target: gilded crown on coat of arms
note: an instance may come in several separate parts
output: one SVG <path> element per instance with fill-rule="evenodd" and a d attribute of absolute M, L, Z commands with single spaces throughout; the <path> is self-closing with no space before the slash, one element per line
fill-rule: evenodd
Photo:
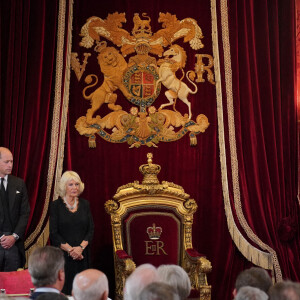
<path fill-rule="evenodd" d="M 206 130 L 209 125 L 207 117 L 202 114 L 197 115 L 194 122 L 192 118 L 192 104 L 187 96 L 198 93 L 198 87 L 196 83 L 205 82 L 204 75 L 209 83 L 214 84 L 213 63 L 213 57 L 208 54 L 195 54 L 196 61 L 194 70 L 185 71 L 187 55 L 183 47 L 173 42 L 183 37 L 183 42 L 188 43 L 193 50 L 198 50 L 204 47 L 202 30 L 194 19 L 190 18 L 178 20 L 176 16 L 169 13 L 159 13 L 158 23 L 162 23 L 162 28 L 155 33 L 152 32 L 150 17 L 144 12 L 141 17 L 137 12 L 133 17 L 134 27 L 130 33 L 122 27 L 126 22 L 125 13 L 114 12 L 103 19 L 96 17 L 90 17 L 80 30 L 81 39 L 80 46 L 89 49 L 93 47 L 94 53 L 97 57 L 98 62 L 103 79 L 100 85 L 98 75 L 90 74 L 85 77 L 86 86 L 82 91 L 83 98 L 90 101 L 90 106 L 85 115 L 78 119 L 75 126 L 79 133 L 88 137 L 90 147 L 96 147 L 96 134 L 109 142 L 118 143 L 126 142 L 132 147 L 138 147 L 142 145 L 155 146 L 161 141 L 168 142 L 177 140 L 189 133 L 191 145 L 197 145 L 196 135 Z M 77 53 L 72 53 L 71 66 L 80 81 L 91 53 L 84 53 L 84 59 L 81 65 Z M 181 113 L 176 108 L 176 103 L 179 99 L 187 106 L 187 113 Z M 157 108 L 154 103 L 162 91 L 165 96 L 165 102 Z M 128 100 L 132 106 L 127 112 L 121 106 L 124 98 Z M 101 107 L 105 104 L 112 111 L 107 114 L 101 116 Z M 108 46 L 108 42 L 113 43 L 116 47 Z M 125 60 L 128 55 L 129 59 Z"/>

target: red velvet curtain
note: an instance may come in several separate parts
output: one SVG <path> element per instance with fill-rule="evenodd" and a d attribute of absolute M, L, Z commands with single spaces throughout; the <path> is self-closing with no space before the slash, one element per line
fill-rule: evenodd
<path fill-rule="evenodd" d="M 264 242 L 272 247 L 277 253 L 284 278 L 299 279 L 299 207 L 297 199 L 297 130 L 295 76 L 296 72 L 295 49 L 295 1 L 272 1 L 272 4 L 267 1 L 229 1 L 233 79 L 236 123 L 236 133 L 238 148 L 238 154 L 243 207 L 246 218 L 252 229 Z"/>
<path fill-rule="evenodd" d="M 49 160 L 51 126 L 52 122 L 55 64 L 58 0 L 51 1 L 29 0 L 19 1 L 14 0 L 10 1 L 1 1 L 0 5 L 1 13 L 1 72 L 0 83 L 1 91 L 0 114 L 0 145 L 10 148 L 14 156 L 14 168 L 13 173 L 25 180 L 29 192 L 31 211 L 28 227 L 28 234 L 34 230 L 39 222 L 44 206 L 44 202 L 47 183 L 47 176 Z"/>
<path fill-rule="evenodd" d="M 297 137 L 295 79 L 295 1 L 287 0 L 268 1 L 228 0 L 230 46 L 232 63 L 232 79 L 237 150 L 242 208 L 247 222 L 260 239 L 276 251 L 283 277 L 299 281 L 299 208 L 297 200 Z M 74 126 L 77 119 L 85 114 L 90 104 L 80 96 L 85 85 L 83 79 L 79 82 L 71 71 L 70 99 L 65 146 L 64 170 L 71 169 L 79 173 L 86 186 L 83 196 L 90 201 L 95 223 L 95 235 L 92 248 L 93 266 L 107 273 L 112 289 L 113 283 L 112 243 L 110 220 L 104 209 L 104 202 L 113 196 L 118 186 L 141 179 L 137 168 L 146 161 L 146 153 L 153 152 L 154 162 L 163 166 L 158 178 L 181 185 L 197 202 L 199 207 L 194 220 L 193 244 L 198 251 L 205 254 L 212 263 L 213 271 L 208 278 L 213 287 L 211 299 L 231 299 L 231 293 L 237 273 L 251 265 L 242 255 L 233 242 L 228 230 L 224 208 L 219 152 L 217 108 L 215 86 L 207 83 L 198 85 L 199 93 L 189 96 L 194 115 L 201 113 L 207 115 L 210 125 L 205 133 L 198 135 L 198 146 L 190 147 L 188 135 L 176 142 L 158 144 L 158 148 L 141 147 L 132 149 L 126 144 L 111 144 L 97 137 L 97 148 L 88 148 L 87 138 L 79 135 Z M 0 144 L 11 148 L 15 157 L 14 173 L 25 179 L 28 187 L 32 209 L 28 235 L 34 230 L 39 221 L 45 197 L 51 137 L 50 133 L 53 108 L 56 33 L 57 25 L 58 1 L 27 1 L 1 1 L 1 61 Z M 135 12 L 145 12 L 150 16 L 153 33 L 161 28 L 157 21 L 159 12 L 169 12 L 176 15 L 179 20 L 189 17 L 194 18 L 203 30 L 205 46 L 201 53 L 212 54 L 210 0 L 190 1 L 184 6 L 182 2 L 166 1 L 129 2 L 118 0 L 104 1 L 87 1 L 74 0 L 72 52 L 78 52 L 81 62 L 84 50 L 79 47 L 81 28 L 89 17 L 96 16 L 105 19 L 110 12 L 126 12 L 127 23 L 123 27 L 130 32 L 133 25 L 132 18 Z M 195 62 L 192 51 L 181 41 L 177 42 L 187 50 L 188 59 L 186 70 L 193 69 Z M 91 73 L 100 74 L 98 62 L 90 58 L 85 76 Z M 221 50 L 221 75 L 223 91 L 223 107 L 227 103 Z M 225 114 L 225 136 L 228 159 L 230 151 L 227 119 Z M 131 105 L 119 96 L 118 100 L 127 111 Z M 154 104 L 158 106 L 166 101 L 162 93 Z M 177 102 L 176 107 L 179 111 L 186 112 L 186 105 Z M 219 26 L 219 48 L 222 49 L 221 30 Z M 216 9 L 220 17 L 219 1 Z M 108 111 L 103 108 L 100 115 Z M 230 180 L 230 194 L 233 199 Z"/>

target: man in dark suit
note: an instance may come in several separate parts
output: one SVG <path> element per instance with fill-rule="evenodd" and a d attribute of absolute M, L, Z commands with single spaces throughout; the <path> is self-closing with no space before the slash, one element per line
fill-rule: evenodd
<path fill-rule="evenodd" d="M 13 156 L 10 150 L 0 146 L 0 271 L 14 271 L 24 266 L 25 262 L 24 237 L 30 212 L 30 208 L 28 200 L 27 190 L 24 181 L 20 178 L 10 175 L 13 167 Z"/>
<path fill-rule="evenodd" d="M 64 256 L 62 250 L 56 247 L 50 246 L 36 248 L 29 257 L 28 266 L 28 270 L 31 276 L 32 283 L 36 288 L 34 292 L 30 297 L 30 299 L 35 299 L 39 296 L 48 293 L 53 295 L 51 296 L 55 296 L 55 294 L 60 294 L 65 282 L 64 263 L 65 265 Z"/>

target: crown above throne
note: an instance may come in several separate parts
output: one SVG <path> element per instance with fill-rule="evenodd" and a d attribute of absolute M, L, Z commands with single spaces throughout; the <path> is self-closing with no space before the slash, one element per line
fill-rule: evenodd
<path fill-rule="evenodd" d="M 153 156 L 152 152 L 147 154 L 148 162 L 149 163 L 141 165 L 139 168 L 139 170 L 144 176 L 142 183 L 143 184 L 149 184 L 147 185 L 155 184 L 159 184 L 159 179 L 158 181 L 157 175 L 160 171 L 161 170 L 161 166 L 156 164 L 153 164 L 152 161 Z"/>

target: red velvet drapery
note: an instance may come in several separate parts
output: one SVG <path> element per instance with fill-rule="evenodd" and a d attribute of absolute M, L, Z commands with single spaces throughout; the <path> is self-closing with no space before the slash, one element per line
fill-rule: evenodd
<path fill-rule="evenodd" d="M 283 276 L 298 279 L 299 254 L 299 242 L 295 237 L 299 236 L 299 207 L 297 199 L 297 144 L 295 76 L 295 1 L 282 2 L 277 0 L 270 5 L 265 1 L 230 1 L 231 39 L 232 60 L 236 124 L 238 144 L 241 189 L 245 215 L 251 227 L 260 237 L 264 241 L 276 250 L 280 260 Z"/>
<path fill-rule="evenodd" d="M 1 73 L 0 83 L 1 91 L 0 114 L 0 144 L 11 149 L 14 155 L 14 168 L 13 173 L 25 179 L 30 198 L 31 212 L 28 227 L 28 233 L 34 231 L 40 219 L 44 206 L 44 201 L 47 184 L 47 177 L 50 147 L 50 136 L 52 119 L 55 64 L 58 1 L 34 1 L 30 0 L 20 1 L 1 1 Z"/>
<path fill-rule="evenodd" d="M 295 79 L 295 1 L 288 0 L 266 1 L 233 0 L 228 2 L 229 24 L 235 128 L 242 209 L 249 225 L 262 241 L 274 249 L 277 253 L 283 277 L 299 281 L 299 208 L 297 200 L 297 137 Z M 237 274 L 243 269 L 251 265 L 242 255 L 234 244 L 228 231 L 224 207 L 220 167 L 215 87 L 209 84 L 198 85 L 202 90 L 190 98 L 195 114 L 203 113 L 208 117 L 210 125 L 206 132 L 198 136 L 198 146 L 190 148 L 188 136 L 174 143 L 160 143 L 157 148 L 147 148 L 129 149 L 127 144 L 111 144 L 98 137 L 96 149 L 88 148 L 87 139 L 79 135 L 74 126 L 77 119 L 86 113 L 89 103 L 80 97 L 85 82 L 78 83 L 75 74 L 71 73 L 70 99 L 65 147 L 64 169 L 72 169 L 79 173 L 86 185 L 83 196 L 90 201 L 95 223 L 95 235 L 93 243 L 93 266 L 104 270 L 112 283 L 113 274 L 111 230 L 109 217 L 104 210 L 104 202 L 112 197 L 118 186 L 142 178 L 138 173 L 138 166 L 146 162 L 146 153 L 153 152 L 154 162 L 163 166 L 158 178 L 180 184 L 197 202 L 199 207 L 195 217 L 193 244 L 198 251 L 206 254 L 213 264 L 213 270 L 208 279 L 213 286 L 212 299 L 231 299 L 231 291 Z M 1 61 L 0 144 L 11 148 L 15 157 L 14 173 L 25 179 L 29 191 L 32 210 L 28 231 L 28 236 L 37 227 L 44 206 L 50 150 L 54 87 L 58 1 L 1 1 Z M 159 12 L 169 12 L 176 15 L 179 20 L 188 17 L 195 18 L 204 32 L 204 53 L 212 54 L 210 18 L 210 1 L 191 1 L 185 6 L 182 2 L 166 1 L 129 2 L 113 0 L 104 2 L 74 0 L 73 15 L 73 40 L 72 51 L 82 53 L 78 46 L 80 28 L 90 16 L 106 17 L 109 12 L 126 12 L 127 22 L 124 26 L 129 32 L 132 28 L 132 17 L 135 12 L 146 12 L 150 16 L 153 33 L 160 28 L 157 20 Z M 221 50 L 221 69 L 223 93 L 223 106 L 227 104 Z M 227 120 L 225 113 L 225 136 L 227 155 L 229 160 L 229 138 Z M 192 69 L 194 64 L 191 53 L 188 49 L 187 69 Z M 97 63 L 90 60 L 88 65 L 91 71 L 99 72 Z M 178 102 L 178 110 L 185 111 L 187 106 Z M 219 35 L 219 45 L 222 50 L 221 29 Z M 229 180 L 230 195 L 233 203 L 232 187 Z M 162 94 L 156 103 L 161 104 L 164 100 Z M 219 1 L 216 9 L 220 13 Z M 130 107 L 123 100 L 122 105 Z"/>

